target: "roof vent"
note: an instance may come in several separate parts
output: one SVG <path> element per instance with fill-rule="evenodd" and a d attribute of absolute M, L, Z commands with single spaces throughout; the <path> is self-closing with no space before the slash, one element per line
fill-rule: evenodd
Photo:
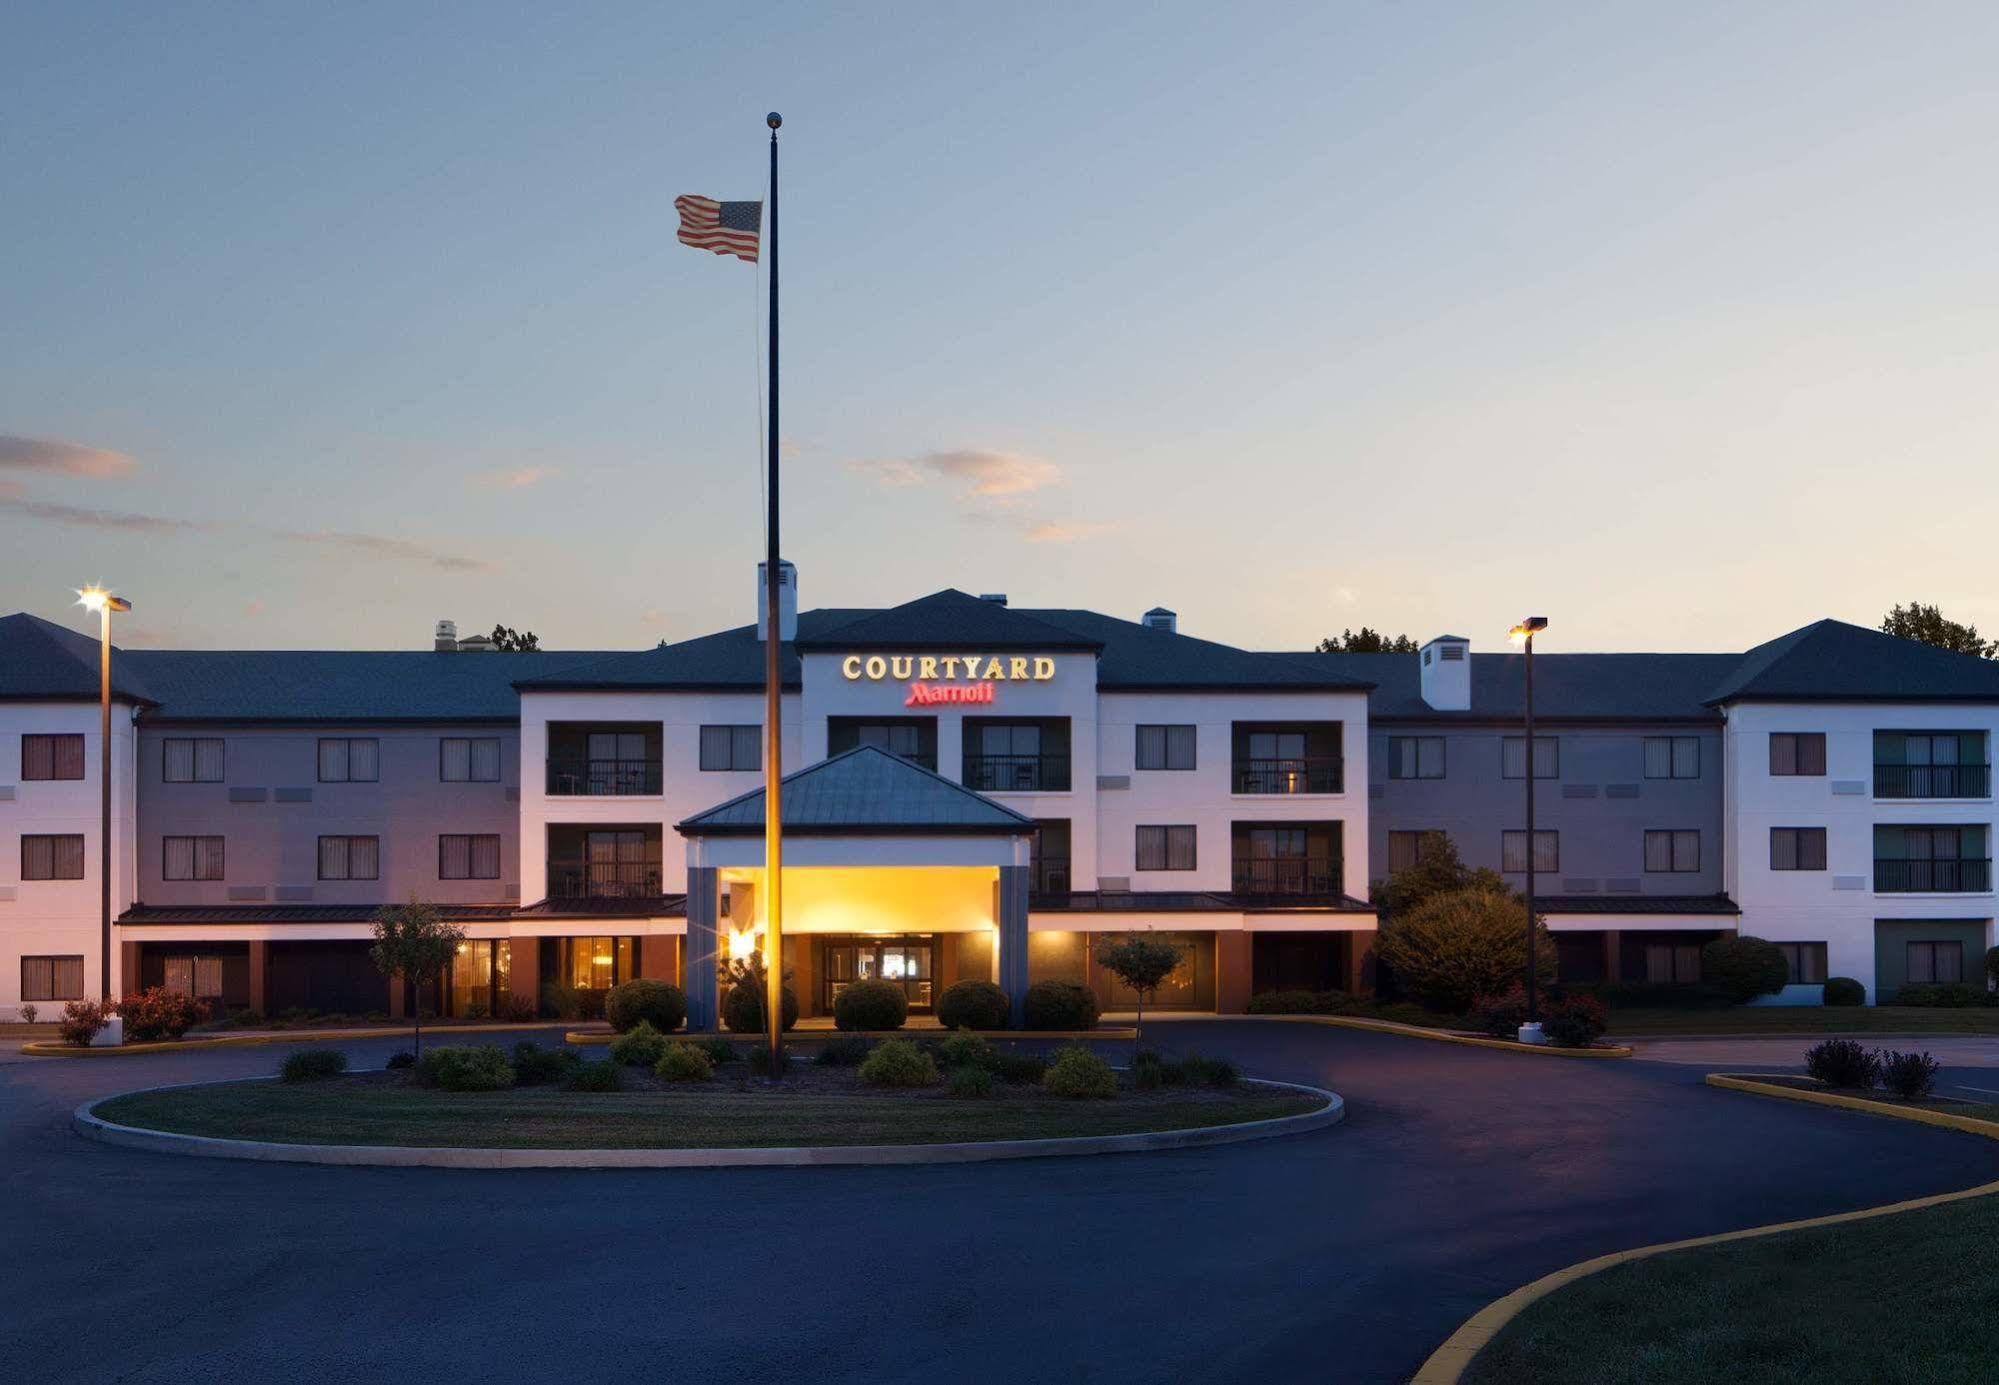
<path fill-rule="evenodd" d="M 433 652 L 454 652 L 458 647 L 455 621 L 448 619 L 440 619 L 435 623 Z"/>
<path fill-rule="evenodd" d="M 1177 633 L 1177 614 L 1172 610 L 1162 607 L 1154 607 L 1143 614 L 1142 623 L 1146 628 L 1165 631 L 1171 633 Z"/>
<path fill-rule="evenodd" d="M 1004 593 L 981 593 L 978 600 L 995 604 L 1004 607 L 1008 605 L 1008 596 Z"/>
<path fill-rule="evenodd" d="M 1432 709 L 1440 711 L 1469 711 L 1471 704 L 1469 641 L 1461 637 L 1447 635 L 1434 638 L 1421 648 L 1420 684 L 1422 700 Z"/>
<path fill-rule="evenodd" d="M 497 647 L 490 635 L 475 634 L 464 637 L 457 642 L 457 649 L 461 652 L 493 652 Z"/>

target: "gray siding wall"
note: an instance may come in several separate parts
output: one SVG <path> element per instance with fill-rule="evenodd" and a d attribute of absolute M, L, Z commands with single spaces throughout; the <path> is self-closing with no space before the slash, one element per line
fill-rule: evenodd
<path fill-rule="evenodd" d="M 141 727 L 138 754 L 138 899 L 150 905 L 253 903 L 370 904 L 405 900 L 414 895 L 436 903 L 493 903 L 519 900 L 519 730 L 512 726 L 341 728 L 201 727 Z M 218 835 L 225 838 L 225 881 L 188 882 L 163 880 L 163 838 L 168 835 Z M 438 880 L 438 836 L 458 833 L 500 835 L 500 880 Z M 379 782 L 317 783 L 318 741 L 323 736 L 374 737 L 380 744 Z M 164 740 L 182 736 L 219 736 L 226 741 L 223 783 L 165 783 L 163 775 Z M 318 838 L 324 834 L 380 837 L 379 880 L 319 881 Z M 500 782 L 441 782 L 439 741 L 446 736 L 498 737 L 501 755 Z M 245 898 L 246 890 L 263 889 L 262 899 Z"/>
<path fill-rule="evenodd" d="M 1537 890 L 1547 894 L 1698 895 L 1722 892 L 1722 752 L 1720 727 L 1571 727 L 1556 725 L 1536 729 L 1559 740 L 1558 778 L 1536 781 L 1536 827 L 1559 832 L 1559 870 L 1537 875 Z M 1369 870 L 1375 880 L 1387 875 L 1389 831 L 1441 830 L 1448 834 L 1468 865 L 1501 867 L 1501 830 L 1521 830 L 1525 824 L 1525 781 L 1501 776 L 1502 739 L 1519 731 L 1481 728 L 1376 725 L 1371 730 L 1372 813 Z M 1444 779 L 1390 780 L 1389 738 L 1402 735 L 1442 735 L 1446 742 Z M 1645 779 L 1645 737 L 1692 734 L 1700 739 L 1700 776 L 1695 779 Z M 1699 871 L 1646 873 L 1643 833 L 1659 829 L 1698 830 L 1701 835 Z M 1509 877 L 1517 887 L 1525 878 L 1517 872 Z"/>

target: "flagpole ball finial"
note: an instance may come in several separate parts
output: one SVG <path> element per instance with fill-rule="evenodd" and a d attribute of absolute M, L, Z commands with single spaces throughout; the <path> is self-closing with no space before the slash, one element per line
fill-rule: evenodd
<path fill-rule="evenodd" d="M 782 118 L 780 114 L 774 111 L 767 114 L 766 119 L 767 125 L 774 131 L 778 129 L 782 123 Z"/>

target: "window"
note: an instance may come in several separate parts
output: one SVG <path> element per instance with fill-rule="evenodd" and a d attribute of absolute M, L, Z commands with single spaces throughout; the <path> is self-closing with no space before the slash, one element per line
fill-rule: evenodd
<path fill-rule="evenodd" d="M 438 876 L 440 880 L 497 880 L 500 873 L 500 837 L 496 834 L 445 834 L 438 837 L 439 851 Z"/>
<path fill-rule="evenodd" d="M 1771 733 L 1769 748 L 1769 771 L 1772 776 L 1797 776 L 1824 777 L 1827 772 L 1826 737 L 1821 733 Z"/>
<path fill-rule="evenodd" d="M 962 783 L 980 792 L 1035 791 L 1067 792 L 1071 787 L 1069 719 L 1006 720 L 966 717 L 962 724 Z"/>
<path fill-rule="evenodd" d="M 331 881 L 342 880 L 374 880 L 378 878 L 379 862 L 379 838 L 374 836 L 323 836 L 318 839 L 319 849 L 319 879 Z"/>
<path fill-rule="evenodd" d="M 1682 873 L 1700 870 L 1700 836 L 1698 830 L 1647 830 L 1644 834 L 1644 870 L 1651 873 L 1666 872 Z"/>
<path fill-rule="evenodd" d="M 935 717 L 878 718 L 828 717 L 828 756 L 844 753 L 862 746 L 870 746 L 935 772 L 937 762 L 937 722 Z"/>
<path fill-rule="evenodd" d="M 1774 871 L 1822 871 L 1827 869 L 1827 830 L 1822 827 L 1780 827 L 1770 829 L 1770 868 Z"/>
<path fill-rule="evenodd" d="M 1645 764 L 1644 777 L 1648 779 L 1694 779 L 1700 776 L 1700 742 L 1698 737 L 1687 736 L 1644 737 Z"/>
<path fill-rule="evenodd" d="M 1387 868 L 1390 874 L 1411 868 L 1418 862 L 1425 838 L 1446 839 L 1446 834 L 1438 830 L 1391 830 L 1388 834 L 1388 853 Z"/>
<path fill-rule="evenodd" d="M 1440 736 L 1402 737 L 1390 736 L 1389 741 L 1389 778 L 1398 780 L 1421 779 L 1441 779 L 1445 777 L 1445 740 Z"/>
<path fill-rule="evenodd" d="M 755 771 L 761 769 L 761 749 L 762 727 L 755 724 L 745 725 L 705 725 L 700 728 L 700 755 L 699 768 L 703 771 Z"/>
<path fill-rule="evenodd" d="M 1136 852 L 1135 869 L 1139 871 L 1191 871 L 1196 869 L 1196 828 L 1191 825 L 1158 826 L 1142 825 L 1136 828 Z"/>
<path fill-rule="evenodd" d="M 168 836 L 163 838 L 162 879 L 169 881 L 219 881 L 224 879 L 224 838 L 220 836 Z"/>
<path fill-rule="evenodd" d="M 1252 824 L 1232 824 L 1233 886 L 1236 893 L 1260 897 L 1320 897 L 1339 893 L 1342 885 L 1342 830 L 1339 822 Z"/>
<path fill-rule="evenodd" d="M 1985 798 L 1990 794 L 1990 772 L 1984 731 L 1907 732 L 1878 730 L 1874 735 L 1874 791 L 1877 798 Z"/>
<path fill-rule="evenodd" d="M 178 955 L 162 958 L 163 988 L 170 992 L 204 999 L 221 997 L 224 993 L 223 976 L 223 960 L 220 956 Z"/>
<path fill-rule="evenodd" d="M 1140 724 L 1136 728 L 1135 768 L 1139 770 L 1194 770 L 1196 766 L 1196 728 L 1193 724 L 1155 725 Z"/>
<path fill-rule="evenodd" d="M 1822 942 L 1775 943 L 1786 960 L 1789 973 L 1788 984 L 1823 984 L 1827 978 L 1827 945 Z"/>
<path fill-rule="evenodd" d="M 1936 942 L 1913 941 L 1906 944 L 1906 980 L 1913 984 L 1956 984 L 1963 980 L 1963 944 L 1958 941 Z"/>
<path fill-rule="evenodd" d="M 71 835 L 23 835 L 20 840 L 21 862 L 21 880 L 28 881 L 79 880 L 84 879 L 84 839 L 81 834 Z"/>
<path fill-rule="evenodd" d="M 1553 779 L 1559 777 L 1558 738 L 1537 736 L 1535 740 L 1534 763 L 1534 778 L 1539 779 Z M 1506 778 L 1525 778 L 1525 737 L 1505 737 L 1502 743 L 1502 775 Z"/>
<path fill-rule="evenodd" d="M 21 738 L 21 779 L 27 781 L 79 780 L 84 778 L 84 737 L 80 734 L 24 734 Z"/>
<path fill-rule="evenodd" d="M 1262 723 L 1238 722 L 1232 724 L 1233 793 L 1262 795 L 1339 793 L 1343 791 L 1342 722 Z"/>
<path fill-rule="evenodd" d="M 79 1000 L 84 998 L 83 959 L 81 955 L 66 956 L 22 956 L 20 998 L 24 1002 Z"/>
<path fill-rule="evenodd" d="M 497 782 L 500 777 L 500 742 L 498 738 L 465 738 L 448 737 L 440 739 L 440 780 L 444 782 Z"/>
<path fill-rule="evenodd" d="M 1985 892 L 1991 888 L 1987 830 L 1984 825 L 1913 826 L 1877 825 L 1875 829 L 1875 890 L 1882 892 Z"/>
<path fill-rule="evenodd" d="M 1039 895 L 1066 894 L 1071 890 L 1071 825 L 1068 819 L 1037 819 L 1037 831 L 1030 844 L 1030 893 Z"/>
<path fill-rule="evenodd" d="M 163 742 L 163 781 L 171 783 L 204 782 L 222 782 L 224 778 L 224 740 L 220 738 L 166 738 Z"/>
<path fill-rule="evenodd" d="M 318 741 L 318 782 L 377 782 L 379 778 L 379 741 L 373 738 L 323 738 Z"/>
<path fill-rule="evenodd" d="M 1700 981 L 1700 945 L 1684 943 L 1647 943 L 1644 953 L 1647 982 L 1655 984 L 1691 984 Z"/>
<path fill-rule="evenodd" d="M 1536 830 L 1534 838 L 1534 858 L 1533 867 L 1536 872 L 1554 872 L 1559 870 L 1559 832 L 1551 830 Z M 1502 871 L 1525 873 L 1527 868 L 1526 833 L 1522 830 L 1510 830 L 1502 832 Z"/>

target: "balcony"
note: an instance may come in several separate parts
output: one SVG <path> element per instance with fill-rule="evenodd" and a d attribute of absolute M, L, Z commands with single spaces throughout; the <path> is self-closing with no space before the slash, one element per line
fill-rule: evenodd
<path fill-rule="evenodd" d="M 1990 859 L 1959 858 L 1955 859 L 1879 859 L 1875 860 L 1874 889 L 1881 893 L 1985 893 L 1991 889 Z"/>
<path fill-rule="evenodd" d="M 1069 856 L 1065 855 L 1037 855 L 1031 862 L 1029 887 L 1030 901 L 1065 898 L 1071 891 L 1071 862 Z"/>
<path fill-rule="evenodd" d="M 1232 793 L 1244 795 L 1286 795 L 1339 793 L 1343 787 L 1343 762 L 1340 756 L 1302 756 L 1268 759 L 1238 759 L 1233 762 Z"/>
<path fill-rule="evenodd" d="M 639 759 L 551 758 L 547 764 L 546 794 L 557 797 L 584 796 L 658 796 L 662 791 L 662 765 L 658 759 Z"/>
<path fill-rule="evenodd" d="M 1876 764 L 1874 768 L 1874 797 L 1881 799 L 1982 799 L 1990 797 L 1990 766 L 1979 764 L 1940 764 L 1924 765 Z"/>
<path fill-rule="evenodd" d="M 656 796 L 662 793 L 662 743 L 660 723 L 641 722 L 550 722 L 548 730 L 545 791 L 551 797 L 609 797 Z"/>
<path fill-rule="evenodd" d="M 548 831 L 547 896 L 552 899 L 609 899 L 657 897 L 663 893 L 662 840 L 659 826 L 634 824 L 622 826 L 586 827 L 571 825 L 551 826 Z"/>
<path fill-rule="evenodd" d="M 984 793 L 1005 792 L 1062 792 L 1071 789 L 1070 758 L 1065 754 L 1044 754 L 969 755 L 965 757 L 962 782 L 965 786 Z"/>
<path fill-rule="evenodd" d="M 1236 860 L 1233 867 L 1232 888 L 1237 895 L 1266 900 L 1298 900 L 1330 898 L 1341 893 L 1341 872 L 1339 863 L 1329 858 L 1307 857 L 1283 859 Z"/>

